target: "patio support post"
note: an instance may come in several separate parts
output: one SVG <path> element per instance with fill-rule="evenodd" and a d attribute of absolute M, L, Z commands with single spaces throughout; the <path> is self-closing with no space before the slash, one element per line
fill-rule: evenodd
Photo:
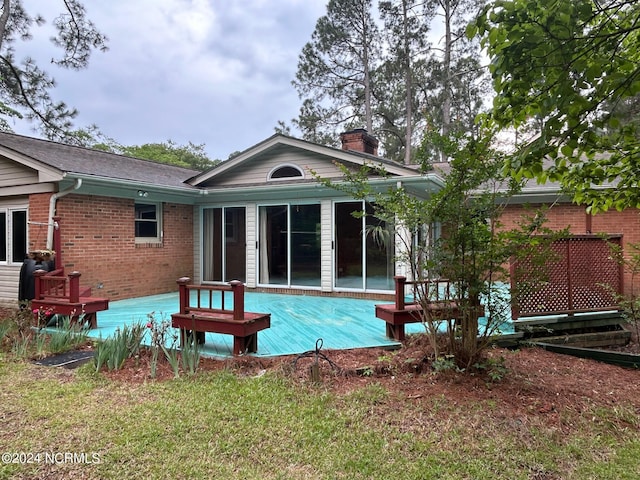
<path fill-rule="evenodd" d="M 398 310 L 405 310 L 405 290 L 406 276 L 394 276 L 395 286 L 395 308 Z"/>
<path fill-rule="evenodd" d="M 233 314 L 234 320 L 244 320 L 244 284 L 238 280 L 234 280 L 230 282 L 233 294 Z"/>
<path fill-rule="evenodd" d="M 70 303 L 79 303 L 80 277 L 81 275 L 78 271 L 74 271 L 68 274 L 69 284 L 69 299 Z"/>
<path fill-rule="evenodd" d="M 40 277 L 44 276 L 47 272 L 44 270 L 36 270 L 33 274 L 34 276 L 35 282 L 35 299 L 38 300 L 42 298 L 43 294 L 42 290 L 42 286 Z"/>
<path fill-rule="evenodd" d="M 180 313 L 184 314 L 187 313 L 187 308 L 189 304 L 189 295 L 187 286 L 191 280 L 189 277 L 182 277 L 177 280 L 179 287 L 179 303 Z"/>

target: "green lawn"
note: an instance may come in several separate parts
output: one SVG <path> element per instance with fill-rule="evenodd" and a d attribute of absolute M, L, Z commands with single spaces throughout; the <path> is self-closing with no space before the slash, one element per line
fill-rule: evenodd
<path fill-rule="evenodd" d="M 563 423 L 571 434 L 538 422 L 524 422 L 504 417 L 490 399 L 468 407 L 437 395 L 420 402 L 395 396 L 374 382 L 343 396 L 272 373 L 257 377 L 242 377 L 226 371 L 215 373 L 202 372 L 170 381 L 127 384 L 111 381 L 93 371 L 91 364 L 73 371 L 15 362 L 0 355 L 0 453 L 30 453 L 32 463 L 6 463 L 6 454 L 0 467 L 0 478 L 47 478 L 154 479 L 158 478 L 327 479 L 613 479 L 639 479 L 640 440 L 638 414 L 622 405 L 596 406 L 590 411 L 564 413 Z M 37 452 L 52 452 L 54 457 L 34 457 Z"/>

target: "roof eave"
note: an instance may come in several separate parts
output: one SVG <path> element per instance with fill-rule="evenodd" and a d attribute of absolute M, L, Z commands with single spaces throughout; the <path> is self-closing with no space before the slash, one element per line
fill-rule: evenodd
<path fill-rule="evenodd" d="M 165 186 L 151 183 L 120 179 L 116 179 L 92 175 L 69 172 L 64 173 L 64 179 L 61 183 L 61 189 L 68 183 L 71 184 L 77 179 L 83 180 L 82 187 L 75 192 L 104 196 L 124 198 L 143 199 L 149 201 L 162 201 L 174 203 L 182 203 L 193 204 L 203 194 L 203 190 L 193 187 L 185 187 Z"/>
<path fill-rule="evenodd" d="M 203 173 L 187 179 L 186 183 L 195 186 L 227 171 L 249 160 L 253 157 L 279 144 L 326 156 L 338 161 L 361 165 L 379 165 L 389 173 L 400 176 L 415 175 L 415 171 L 400 164 L 396 165 L 388 160 L 361 152 L 350 150 L 343 150 L 314 143 L 278 134 L 272 136 L 217 166 Z"/>
<path fill-rule="evenodd" d="M 336 193 L 340 190 L 326 186 L 319 182 L 313 182 L 297 183 L 293 182 L 286 184 L 278 184 L 275 189 L 273 184 L 220 188 L 212 188 L 201 191 L 203 196 L 199 198 L 199 203 L 224 203 L 250 200 L 257 201 L 279 201 L 283 199 L 300 198 L 311 199 L 316 198 L 326 198 L 349 197 L 343 193 Z M 412 194 L 425 199 L 442 188 L 443 182 L 441 178 L 433 173 L 427 175 L 415 175 L 411 177 L 395 177 L 370 179 L 369 184 L 376 192 L 382 192 L 390 188 L 405 187 Z M 338 185 L 346 182 L 341 179 L 336 179 L 332 181 Z"/>

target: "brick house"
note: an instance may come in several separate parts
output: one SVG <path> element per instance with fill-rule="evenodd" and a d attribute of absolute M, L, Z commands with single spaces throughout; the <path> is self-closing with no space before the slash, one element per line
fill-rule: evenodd
<path fill-rule="evenodd" d="M 397 245 L 377 245 L 366 231 L 377 222 L 369 218 L 355 218 L 351 212 L 366 209 L 365 203 L 319 183 L 313 175 L 337 180 L 343 177 L 337 163 L 356 170 L 365 164 L 379 164 L 389 172 L 386 178 L 371 177 L 371 185 L 385 190 L 400 183 L 411 193 L 424 199 L 441 187 L 443 179 L 437 172 L 423 173 L 377 156 L 377 141 L 361 129 L 342 134 L 342 150 L 276 134 L 207 171 L 203 172 L 6 133 L 0 135 L 0 302 L 17 300 L 19 270 L 26 252 L 52 246 L 53 229 L 60 227 L 62 264 L 66 271 L 80 271 L 82 284 L 91 287 L 96 295 L 114 300 L 175 291 L 177 278 L 189 275 L 195 282 L 212 283 L 241 279 L 249 288 L 354 295 L 389 294 L 394 289 L 393 275 L 407 273 L 395 260 Z M 614 212 L 592 216 L 560 195 L 555 185 L 530 185 L 506 208 L 503 221 L 507 227 L 517 221 L 527 205 L 554 204 L 548 213 L 550 226 L 562 228 L 570 224 L 572 233 L 622 233 L 624 244 L 640 241 L 640 225 L 636 211 Z"/>
<path fill-rule="evenodd" d="M 6 133 L 0 133 L 0 196 L 0 301 L 17 300 L 19 270 L 27 251 L 52 247 L 53 229 L 60 228 L 62 266 L 67 271 L 80 271 L 82 284 L 91 287 L 95 295 L 113 300 L 176 291 L 176 280 L 185 275 L 205 284 L 240 279 L 250 288 L 350 293 L 355 295 L 391 291 L 395 272 L 394 245 L 376 246 L 365 232 L 370 220 L 353 218 L 351 212 L 365 208 L 363 204 L 317 182 L 312 171 L 325 178 L 341 178 L 337 163 L 356 169 L 369 162 L 384 165 L 390 178 L 372 178 L 371 183 L 385 189 L 400 181 L 418 195 L 430 195 L 442 182 L 436 174 L 425 175 L 377 156 L 377 141 L 361 129 L 343 134 L 343 149 L 327 147 L 276 134 L 207 172 L 203 172 Z"/>
<path fill-rule="evenodd" d="M 566 290 L 574 291 L 573 297 L 583 306 L 575 310 L 582 311 L 603 309 L 616 303 L 610 289 L 627 294 L 640 293 L 640 287 L 636 285 L 631 272 L 625 269 L 615 261 L 608 242 L 619 245 L 627 257 L 632 251 L 631 245 L 640 243 L 640 222 L 639 211 L 635 209 L 602 212 L 595 215 L 588 213 L 585 206 L 573 203 L 569 197 L 561 193 L 560 185 L 553 183 L 539 185 L 534 181 L 529 181 L 520 194 L 510 199 L 502 214 L 501 221 L 505 228 L 515 228 L 524 214 L 531 215 L 541 207 L 545 207 L 546 227 L 556 231 L 567 228 L 571 238 L 556 244 L 556 253 L 561 254 L 563 266 L 559 267 L 551 259 L 547 264 L 547 268 L 555 277 L 546 293 L 536 300 L 535 295 L 530 301 L 545 304 L 545 311 L 573 310 L 567 307 L 565 297 L 571 297 Z M 556 267 L 567 272 L 553 271 Z"/>

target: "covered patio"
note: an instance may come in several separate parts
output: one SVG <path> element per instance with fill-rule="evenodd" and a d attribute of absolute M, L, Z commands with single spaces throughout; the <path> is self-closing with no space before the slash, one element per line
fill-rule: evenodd
<path fill-rule="evenodd" d="M 251 356 L 264 357 L 299 354 L 315 349 L 317 340 L 322 338 L 322 349 L 345 349 L 379 347 L 392 349 L 400 347 L 400 343 L 385 336 L 385 322 L 375 317 L 375 305 L 382 301 L 337 297 L 260 293 L 249 292 L 245 294 L 245 307 L 247 311 L 271 313 L 271 327 L 258 333 L 258 351 Z M 110 302 L 109 310 L 99 313 L 98 327 L 89 331 L 90 338 L 109 338 L 120 327 L 137 323 L 147 324 L 152 314 L 156 321 L 171 321 L 171 314 L 180 311 L 178 292 Z M 233 339 L 231 335 L 207 333 L 200 353 L 206 356 L 223 358 L 232 356 Z M 407 334 L 424 332 L 424 327 L 419 324 L 407 324 Z M 171 332 L 178 336 L 178 330 L 169 328 Z M 150 340 L 147 334 L 144 343 L 148 345 Z"/>

